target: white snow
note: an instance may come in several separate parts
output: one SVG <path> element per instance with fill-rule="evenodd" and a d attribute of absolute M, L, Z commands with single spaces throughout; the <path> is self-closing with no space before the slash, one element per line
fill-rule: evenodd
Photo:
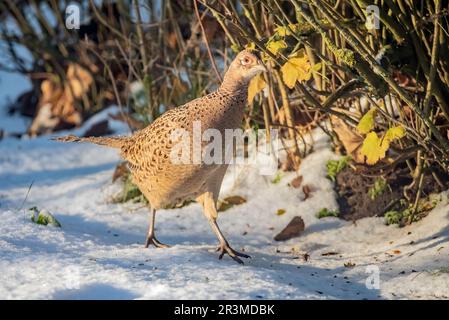
<path fill-rule="evenodd" d="M 226 177 L 221 196 L 239 195 L 248 199 L 247 203 L 232 208 L 220 214 L 218 222 L 233 247 L 252 255 L 242 267 L 226 256 L 220 261 L 215 250 L 217 241 L 197 203 L 176 209 L 159 211 L 156 218 L 157 235 L 160 240 L 174 246 L 168 249 L 143 248 L 147 225 L 148 210 L 135 204 L 111 204 L 110 199 L 118 187 L 111 183 L 112 172 L 119 159 L 116 151 L 88 144 L 66 144 L 50 141 L 48 136 L 27 140 L 6 138 L 0 142 L 0 299 L 257 299 L 358 299 L 449 298 L 449 220 L 449 204 L 445 193 L 441 195 L 442 202 L 423 220 L 405 228 L 384 225 L 382 218 L 366 218 L 353 223 L 333 218 L 317 219 L 314 214 L 322 208 L 337 209 L 331 181 L 326 178 L 325 164 L 328 159 L 337 157 L 331 152 L 326 135 L 316 131 L 314 151 L 303 160 L 299 173 L 312 188 L 312 196 L 306 200 L 301 190 L 287 185 L 297 175 L 284 172 L 278 185 L 271 182 L 273 177 L 261 176 L 252 168 L 236 172 L 231 169 Z M 305 220 L 306 230 L 300 237 L 279 244 L 272 239 L 296 214 Z M 38 225 L 31 222 L 27 209 L 33 206 L 48 210 L 62 223 L 62 228 Z M 379 288 L 366 287 L 367 268 L 379 268 L 380 279 Z M 89 122 L 100 120 L 113 110 L 106 110 Z M 119 123 L 113 122 L 114 128 L 123 134 L 127 132 Z M 80 135 L 90 124 L 73 132 Z M 286 209 L 286 214 L 276 215 L 277 209 Z M 338 253 L 334 255 L 321 255 L 330 252 Z"/>

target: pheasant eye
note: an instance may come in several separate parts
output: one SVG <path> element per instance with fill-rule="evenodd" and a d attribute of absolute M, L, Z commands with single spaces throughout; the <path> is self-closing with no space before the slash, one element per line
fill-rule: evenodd
<path fill-rule="evenodd" d="M 246 65 L 250 63 L 250 59 L 247 57 L 241 59 L 241 63 L 242 65 Z"/>

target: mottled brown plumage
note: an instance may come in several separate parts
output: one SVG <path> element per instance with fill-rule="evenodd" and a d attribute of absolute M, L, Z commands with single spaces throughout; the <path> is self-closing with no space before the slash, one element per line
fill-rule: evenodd
<path fill-rule="evenodd" d="M 241 126 L 247 96 L 248 84 L 252 77 L 264 70 L 258 58 L 252 53 L 245 50 L 238 54 L 225 75 L 223 83 L 218 90 L 165 113 L 148 126 L 129 137 L 99 137 L 81 138 L 70 136 L 55 139 L 59 141 L 90 142 L 120 149 L 121 156 L 128 161 L 133 180 L 148 200 L 151 206 L 151 213 L 150 226 L 147 237 L 146 246 L 152 244 L 158 247 L 165 247 L 154 237 L 154 226 L 155 210 L 187 200 L 196 199 L 202 206 L 205 214 L 220 242 L 221 258 L 225 253 L 230 255 L 236 262 L 242 263 L 238 256 L 249 257 L 237 252 L 231 248 L 220 231 L 216 223 L 217 215 L 216 203 L 223 178 L 227 168 L 227 164 L 185 164 L 173 163 L 170 153 L 176 141 L 172 141 L 172 134 L 177 129 L 183 129 L 192 134 L 194 120 L 201 122 L 201 132 L 207 129 L 218 129 L 224 138 L 224 129 L 235 129 Z"/>

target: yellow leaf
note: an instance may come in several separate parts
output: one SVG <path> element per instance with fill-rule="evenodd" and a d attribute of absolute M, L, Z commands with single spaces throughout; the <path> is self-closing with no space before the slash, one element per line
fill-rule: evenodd
<path fill-rule="evenodd" d="M 310 79 L 311 75 L 311 66 L 310 64 L 307 56 L 304 57 L 306 58 L 293 58 L 289 60 L 290 62 L 294 64 L 298 71 L 298 81 L 306 81 Z"/>
<path fill-rule="evenodd" d="M 291 33 L 290 29 L 294 31 L 292 32 L 296 32 L 298 25 L 294 24 L 290 24 L 287 26 L 278 26 L 275 28 L 275 32 L 280 36 L 283 37 L 291 35 Z"/>
<path fill-rule="evenodd" d="M 299 71 L 295 68 L 295 65 L 289 62 L 287 62 L 282 66 L 281 71 L 283 78 L 284 83 L 290 88 L 293 88 L 298 78 Z"/>
<path fill-rule="evenodd" d="M 305 53 L 304 50 L 300 50 L 296 55 L 291 58 L 282 66 L 281 70 L 284 83 L 290 88 L 294 88 L 296 81 L 306 81 L 310 79 L 311 75 L 311 66 L 308 57 Z"/>
<path fill-rule="evenodd" d="M 319 72 L 322 68 L 322 63 L 320 62 L 318 63 L 316 63 L 312 68 L 313 71 L 315 72 Z"/>
<path fill-rule="evenodd" d="M 263 90 L 266 86 L 266 84 L 262 75 L 260 74 L 256 76 L 250 81 L 248 89 L 248 103 L 251 104 L 256 94 Z"/>
<path fill-rule="evenodd" d="M 388 140 L 390 142 L 396 139 L 399 139 L 405 136 L 405 130 L 404 128 L 400 126 L 395 126 L 397 127 L 392 127 L 388 129 L 385 135 L 384 140 Z"/>
<path fill-rule="evenodd" d="M 376 163 L 381 159 L 385 157 L 385 152 L 387 151 L 382 149 L 384 149 L 381 145 L 381 141 L 375 132 L 369 132 L 363 142 L 361 149 L 361 154 L 366 157 L 366 163 L 372 165 Z"/>
<path fill-rule="evenodd" d="M 271 60 L 271 56 L 265 52 L 260 52 L 260 56 L 262 61 L 266 63 L 266 62 Z"/>
<path fill-rule="evenodd" d="M 252 42 L 248 43 L 245 47 L 245 49 L 251 50 L 255 50 L 256 46 L 254 42 Z"/>
<path fill-rule="evenodd" d="M 280 216 L 286 213 L 286 210 L 284 209 L 278 209 L 276 213 L 279 217 Z"/>
<path fill-rule="evenodd" d="M 369 132 L 364 141 L 360 151 L 362 155 L 366 157 L 366 163 L 372 165 L 376 163 L 380 160 L 384 158 L 386 153 L 390 146 L 390 143 L 394 140 L 399 139 L 405 136 L 405 131 L 403 127 L 395 127 L 389 128 L 381 140 L 375 132 Z"/>
<path fill-rule="evenodd" d="M 374 127 L 374 120 L 376 112 L 376 108 L 372 108 L 361 118 L 357 127 L 358 132 L 362 134 L 366 134 L 371 131 Z"/>
<path fill-rule="evenodd" d="M 278 52 L 283 49 L 287 48 L 287 45 L 285 41 L 283 40 L 280 40 L 276 41 L 271 41 L 267 44 L 267 48 L 272 54 L 277 55 Z"/>
<path fill-rule="evenodd" d="M 237 44 L 233 44 L 232 46 L 231 44 L 231 50 L 235 53 L 237 53 L 241 51 L 241 47 Z"/>

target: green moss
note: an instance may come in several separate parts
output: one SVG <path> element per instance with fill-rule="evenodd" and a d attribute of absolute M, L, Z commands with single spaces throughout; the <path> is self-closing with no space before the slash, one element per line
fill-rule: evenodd
<path fill-rule="evenodd" d="M 370 195 L 371 200 L 375 200 L 378 196 L 382 194 L 388 189 L 389 189 L 389 185 L 385 179 L 381 178 L 377 178 L 375 181 L 374 186 L 371 187 L 368 191 L 369 197 Z"/>
<path fill-rule="evenodd" d="M 333 211 L 326 209 L 328 208 L 324 208 L 320 210 L 316 215 L 317 218 L 320 219 L 327 217 L 338 217 L 339 213 L 338 211 Z"/>
<path fill-rule="evenodd" d="M 384 216 L 386 225 L 394 224 L 398 224 L 399 226 L 403 226 L 420 220 L 421 219 L 426 216 L 426 213 L 435 208 L 438 203 L 443 200 L 440 194 L 432 194 L 427 197 L 420 199 L 415 211 L 412 205 L 402 198 L 399 205 L 406 208 L 402 210 L 395 210 L 386 212 Z"/>
<path fill-rule="evenodd" d="M 419 219 L 419 214 L 420 212 L 419 207 L 415 214 L 413 214 L 413 209 L 414 208 L 410 207 L 401 211 L 390 211 L 386 212 L 384 216 L 386 225 L 397 224 L 400 226 L 404 226 L 406 224 L 418 221 Z"/>
<path fill-rule="evenodd" d="M 340 59 L 346 63 L 351 68 L 355 66 L 356 62 L 355 57 L 355 55 L 353 51 L 345 48 L 341 48 L 343 49 L 338 49 L 334 51 L 334 54 Z"/>
<path fill-rule="evenodd" d="M 352 50 L 345 48 L 337 48 L 333 42 L 333 41 L 328 38 L 327 34 L 323 33 L 321 35 L 323 36 L 326 43 L 333 54 L 341 60 L 347 65 L 351 68 L 353 68 L 356 64 L 356 59 L 355 54 Z"/>
<path fill-rule="evenodd" d="M 274 178 L 271 182 L 274 184 L 278 184 L 281 181 L 282 177 L 281 172 L 278 172 Z"/>
<path fill-rule="evenodd" d="M 339 172 L 346 168 L 351 158 L 350 156 L 345 156 L 337 160 L 328 160 L 326 164 L 327 172 L 327 177 L 331 180 L 335 182 L 336 176 Z"/>
<path fill-rule="evenodd" d="M 384 216 L 385 222 L 388 225 L 394 224 L 398 224 L 402 221 L 403 215 L 402 211 L 393 211 L 395 210 L 386 212 Z"/>
<path fill-rule="evenodd" d="M 57 227 L 61 227 L 61 225 L 59 221 L 48 211 L 44 209 L 45 210 L 40 210 L 35 207 L 28 209 L 32 212 L 31 217 L 31 221 L 37 224 L 42 225 L 46 225 L 44 226 L 51 225 Z"/>

